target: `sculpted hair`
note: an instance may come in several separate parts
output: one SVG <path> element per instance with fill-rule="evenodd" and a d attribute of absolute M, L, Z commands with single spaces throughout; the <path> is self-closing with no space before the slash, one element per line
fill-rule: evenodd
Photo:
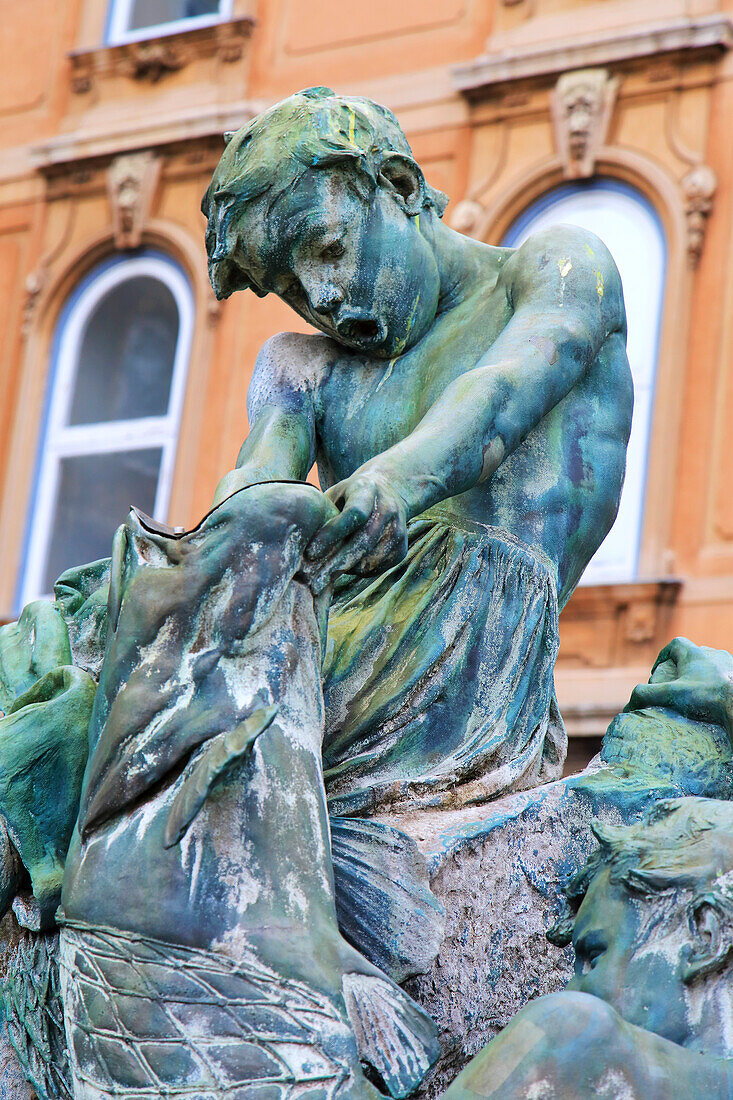
<path fill-rule="evenodd" d="M 388 186 L 399 196 L 400 167 L 408 164 L 420 181 L 422 208 L 429 208 L 442 217 L 448 197 L 426 183 L 398 121 L 388 109 L 366 98 L 337 96 L 331 89 L 318 87 L 301 91 L 268 109 L 239 131 L 225 135 L 227 146 L 202 201 L 202 212 L 208 219 L 206 242 L 212 284 L 218 297 L 228 297 L 233 290 L 247 287 L 262 293 L 241 271 L 237 274 L 232 261 L 236 245 L 236 222 L 248 204 L 267 197 L 269 214 L 281 196 L 295 186 L 304 173 L 313 169 L 345 167 L 344 178 L 362 199 L 369 200 L 378 184 Z"/>
<path fill-rule="evenodd" d="M 683 891 L 687 896 L 687 911 L 692 931 L 692 917 L 702 903 L 713 905 L 720 915 L 733 950 L 733 804 L 703 797 L 660 800 L 637 825 L 615 826 L 595 822 L 591 828 L 600 845 L 565 888 L 566 910 L 547 935 L 551 943 L 566 947 L 571 941 L 576 916 L 595 876 L 605 869 L 609 869 L 611 882 L 621 884 L 631 895 L 641 898 L 663 898 Z"/>

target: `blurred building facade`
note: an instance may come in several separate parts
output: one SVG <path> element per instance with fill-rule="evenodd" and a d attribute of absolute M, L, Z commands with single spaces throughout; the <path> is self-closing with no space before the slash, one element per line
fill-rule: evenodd
<path fill-rule="evenodd" d="M 200 200 L 223 146 L 222 134 L 294 90 L 317 84 L 371 97 L 395 110 L 430 181 L 452 197 L 445 217 L 455 228 L 491 243 L 518 243 L 534 229 L 558 220 L 585 225 L 606 239 L 623 274 L 629 315 L 629 347 L 637 398 L 628 474 L 619 520 L 562 617 L 558 693 L 578 759 L 589 750 L 665 641 L 679 632 L 705 644 L 733 649 L 733 306 L 733 0 L 369 0 L 26 0 L 3 11 L 0 188 L 0 517 L 3 547 L 0 613 L 9 618 L 27 600 L 49 592 L 55 576 L 69 565 L 103 555 L 130 501 L 172 524 L 191 525 L 207 510 L 217 479 L 232 466 L 247 429 L 245 395 L 258 348 L 273 331 L 304 327 L 279 301 L 241 294 L 219 305 L 207 285 Z"/>

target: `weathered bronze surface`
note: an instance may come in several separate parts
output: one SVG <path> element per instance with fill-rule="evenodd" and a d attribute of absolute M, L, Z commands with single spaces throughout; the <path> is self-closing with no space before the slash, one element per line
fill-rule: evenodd
<path fill-rule="evenodd" d="M 163 1097 L 252 1100 L 406 1097 L 425 1087 L 442 1051 L 438 1036 L 451 944 L 472 929 L 452 927 L 418 843 L 420 815 L 452 815 L 436 848 L 505 837 L 507 821 L 548 830 L 557 870 L 578 872 L 568 891 L 573 913 L 554 940 L 574 938 L 579 974 L 567 991 L 533 1001 L 448 1087 L 447 1097 L 687 1097 L 698 1079 L 712 1096 L 728 1096 L 728 1041 L 713 1020 L 727 973 L 729 860 L 733 658 L 677 639 L 608 731 L 601 760 L 574 780 L 559 782 L 567 741 L 553 691 L 559 612 L 615 519 L 621 490 L 633 401 L 620 279 L 605 244 L 569 226 L 536 235 L 518 250 L 488 247 L 449 229 L 440 221 L 447 199 L 427 183 L 394 116 L 376 103 L 315 88 L 286 99 L 231 136 L 203 202 L 211 281 L 218 298 L 246 288 L 279 295 L 322 334 L 283 334 L 264 345 L 248 396 L 250 433 L 205 518 L 191 531 L 167 528 L 134 510 L 117 532 L 111 558 L 64 573 L 52 603 L 32 605 L 0 635 L 0 913 L 7 913 L 0 1097 L 20 1097 L 29 1082 L 40 1100 Z M 577 871 L 590 806 L 628 829 L 596 826 L 602 851 Z M 649 884 L 677 848 L 703 861 Z M 505 957 L 506 937 L 481 945 L 488 966 Z M 516 976 L 521 1004 L 532 994 L 520 967 Z M 537 848 L 520 852 L 528 883 Z M 552 893 L 548 872 L 528 900 Z M 315 462 L 322 490 L 304 483 Z M 432 1090 L 443 1090 L 446 1050 Z M 669 794 L 699 796 L 672 805 Z"/>

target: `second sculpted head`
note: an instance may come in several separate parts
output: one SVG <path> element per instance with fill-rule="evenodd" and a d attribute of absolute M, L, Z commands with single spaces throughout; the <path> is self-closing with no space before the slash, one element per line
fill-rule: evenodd
<path fill-rule="evenodd" d="M 448 199 L 427 184 L 396 119 L 387 109 L 364 98 L 336 96 L 330 89 L 312 88 L 292 96 L 261 114 L 230 138 L 201 205 L 207 221 L 206 243 L 212 287 L 220 300 L 245 287 L 262 296 L 273 291 L 306 320 L 345 347 L 384 359 L 399 355 L 423 336 L 435 318 L 440 292 L 440 276 L 432 242 L 435 219 L 441 217 Z"/>
<path fill-rule="evenodd" d="M 733 965 L 733 806 L 728 802 L 705 798 L 686 798 L 660 801 L 641 823 L 629 826 L 596 825 L 593 829 L 601 845 L 567 887 L 571 914 L 548 935 L 554 943 L 574 945 L 577 972 L 567 989 L 592 994 L 609 1003 L 626 1021 L 680 1045 L 728 1056 L 727 1022 L 730 1015 L 730 982 Z"/>

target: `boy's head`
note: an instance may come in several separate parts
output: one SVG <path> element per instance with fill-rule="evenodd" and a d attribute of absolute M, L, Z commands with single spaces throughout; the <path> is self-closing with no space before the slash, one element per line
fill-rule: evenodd
<path fill-rule="evenodd" d="M 704 993 L 706 981 L 731 964 L 733 948 L 733 806 L 727 802 L 699 797 L 660 801 L 639 825 L 615 827 L 597 824 L 593 830 L 601 845 L 570 883 L 566 891 L 573 914 L 549 933 L 554 943 L 567 944 L 572 940 L 576 956 L 576 973 L 568 988 L 596 995 L 612 1005 L 626 1021 L 681 1044 L 695 1031 L 690 1005 L 692 992 Z"/>
<path fill-rule="evenodd" d="M 433 215 L 441 216 L 447 199 L 427 184 L 396 118 L 386 109 L 364 98 L 337 96 L 327 88 L 313 88 L 287 98 L 231 136 L 201 205 L 207 220 L 206 243 L 212 287 L 220 299 L 248 286 L 260 295 L 274 291 L 308 321 L 345 346 L 383 357 L 398 355 L 423 335 L 434 317 L 440 286 L 431 233 Z"/>

